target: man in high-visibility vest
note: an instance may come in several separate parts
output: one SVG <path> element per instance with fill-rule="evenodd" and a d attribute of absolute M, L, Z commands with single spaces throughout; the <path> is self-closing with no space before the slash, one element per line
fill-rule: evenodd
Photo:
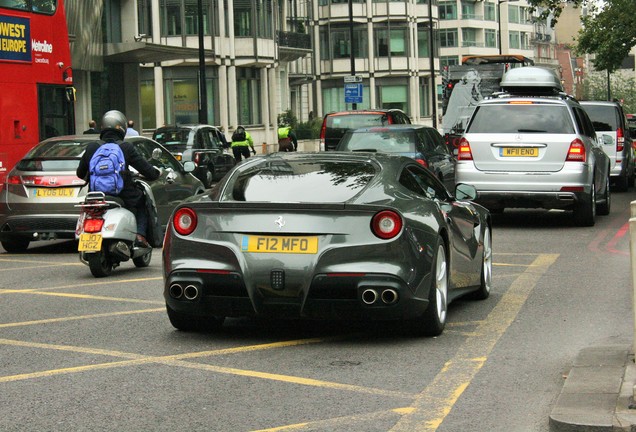
<path fill-rule="evenodd" d="M 254 147 L 253 140 L 250 134 L 245 129 L 243 126 L 238 126 L 232 135 L 232 141 L 231 146 L 233 153 L 236 162 L 240 162 L 244 158 L 246 159 L 250 157 L 250 153 L 249 148 L 251 148 L 252 153 L 256 154 Z"/>
<path fill-rule="evenodd" d="M 288 152 L 293 151 L 297 151 L 298 144 L 296 135 L 295 134 L 290 126 L 281 125 L 278 129 L 278 135 L 279 151 L 283 151 Z"/>

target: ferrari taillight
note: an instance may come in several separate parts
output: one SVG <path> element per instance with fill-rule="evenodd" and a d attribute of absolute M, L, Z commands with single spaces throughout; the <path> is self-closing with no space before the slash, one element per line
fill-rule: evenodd
<path fill-rule="evenodd" d="M 104 219 L 99 218 L 101 219 L 85 219 L 83 227 L 85 233 L 93 233 L 100 232 L 102 229 L 104 223 Z"/>
<path fill-rule="evenodd" d="M 473 158 L 470 145 L 467 139 L 462 137 L 459 142 L 458 147 L 457 161 L 458 160 L 473 160 Z"/>
<path fill-rule="evenodd" d="M 402 217 L 396 212 L 392 210 L 384 210 L 375 214 L 373 218 L 372 217 L 371 228 L 373 234 L 382 239 L 391 239 L 398 235 L 401 231 L 403 224 Z"/>
<path fill-rule="evenodd" d="M 569 149 L 567 154 L 566 161 L 575 162 L 586 162 L 586 150 L 584 144 L 581 140 L 577 138 L 571 142 Z"/>
<path fill-rule="evenodd" d="M 173 217 L 173 225 L 175 230 L 180 234 L 186 236 L 192 233 L 196 229 L 197 223 L 197 216 L 194 210 L 187 207 L 183 207 L 176 211 Z"/>

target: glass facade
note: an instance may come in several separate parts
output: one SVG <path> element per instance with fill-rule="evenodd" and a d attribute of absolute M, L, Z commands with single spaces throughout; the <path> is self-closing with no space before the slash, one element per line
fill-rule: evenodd
<path fill-rule="evenodd" d="M 238 123 L 245 126 L 250 125 L 262 124 L 261 103 L 261 89 L 260 70 L 255 68 L 237 68 L 237 88 L 238 110 Z"/>

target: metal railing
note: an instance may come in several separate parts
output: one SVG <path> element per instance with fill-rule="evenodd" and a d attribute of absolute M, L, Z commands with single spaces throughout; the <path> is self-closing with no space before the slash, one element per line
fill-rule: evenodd
<path fill-rule="evenodd" d="M 293 32 L 289 32 L 277 31 L 277 41 L 279 46 L 284 47 L 293 48 L 304 49 L 311 50 L 311 38 L 309 34 Z"/>

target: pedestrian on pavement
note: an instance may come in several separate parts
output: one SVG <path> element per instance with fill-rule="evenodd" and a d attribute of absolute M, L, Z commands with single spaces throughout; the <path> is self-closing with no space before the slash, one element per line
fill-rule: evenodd
<path fill-rule="evenodd" d="M 128 120 L 127 125 L 126 135 L 129 136 L 138 136 L 140 135 L 138 131 L 134 129 L 134 121 L 132 120 Z"/>
<path fill-rule="evenodd" d="M 90 120 L 88 124 L 89 125 L 89 129 L 86 130 L 82 133 L 85 134 L 99 134 L 99 130 L 96 127 L 96 121 L 94 120 Z"/>
<path fill-rule="evenodd" d="M 253 140 L 249 132 L 247 132 L 243 126 L 238 126 L 232 135 L 232 142 L 231 146 L 233 153 L 236 162 L 240 162 L 244 158 L 246 159 L 250 157 L 250 147 L 252 153 L 256 154 L 253 143 Z"/>

